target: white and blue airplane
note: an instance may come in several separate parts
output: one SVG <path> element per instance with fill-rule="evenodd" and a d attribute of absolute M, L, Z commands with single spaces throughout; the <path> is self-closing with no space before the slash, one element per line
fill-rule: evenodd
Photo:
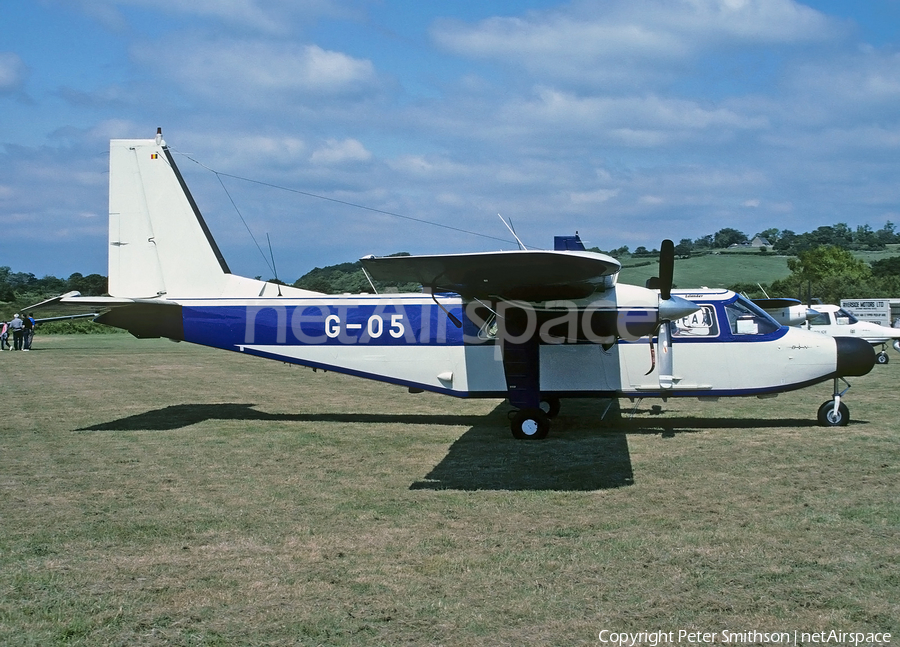
<path fill-rule="evenodd" d="M 111 140 L 110 152 L 109 225 L 109 297 L 85 297 L 70 293 L 52 301 L 98 311 L 97 322 L 123 328 L 139 338 L 162 337 L 402 385 L 411 392 L 430 391 L 462 398 L 506 398 L 517 411 L 511 418 L 512 434 L 519 439 L 545 438 L 563 398 L 671 398 L 770 397 L 833 379 L 835 396 L 819 407 L 818 420 L 823 425 L 846 425 L 850 416 L 838 381 L 867 373 L 875 363 L 871 345 L 859 339 L 834 338 L 780 325 L 749 300 L 728 290 L 672 290 L 674 255 L 672 241 L 663 241 L 659 279 L 650 288 L 617 283 L 620 262 L 607 255 L 586 251 L 577 236 L 558 237 L 554 251 L 523 250 L 426 256 L 364 257 L 361 264 L 374 280 L 421 283 L 422 293 L 329 295 L 232 275 L 181 174 L 159 130 L 155 139 Z"/>

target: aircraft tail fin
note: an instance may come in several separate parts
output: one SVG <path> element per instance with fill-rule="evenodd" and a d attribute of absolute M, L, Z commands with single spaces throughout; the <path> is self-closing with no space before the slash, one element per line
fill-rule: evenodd
<path fill-rule="evenodd" d="M 209 230 L 159 130 L 155 139 L 137 140 L 127 139 L 110 141 L 109 230 L 109 294 L 115 297 L 142 299 L 192 297 L 252 297 L 280 293 L 278 285 L 233 275 Z M 307 291 L 281 286 L 281 293 L 314 294 Z"/>

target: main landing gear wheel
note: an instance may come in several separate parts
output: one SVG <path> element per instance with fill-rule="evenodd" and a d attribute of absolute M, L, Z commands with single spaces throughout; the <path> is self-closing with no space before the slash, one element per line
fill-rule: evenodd
<path fill-rule="evenodd" d="M 834 401 L 830 400 L 823 403 L 819 408 L 817 416 L 818 421 L 821 426 L 846 426 L 849 421 L 849 408 L 842 402 L 840 403 L 836 415 L 834 412 Z"/>
<path fill-rule="evenodd" d="M 885 351 L 882 351 L 876 355 L 876 360 L 878 364 L 888 364 L 889 358 Z"/>
<path fill-rule="evenodd" d="M 522 440 L 538 440 L 546 437 L 550 428 L 550 422 L 549 418 L 541 409 L 535 408 L 526 408 L 518 411 L 512 419 L 511 424 L 512 435 L 517 439 Z"/>
<path fill-rule="evenodd" d="M 539 407 L 546 414 L 548 418 L 554 418 L 559 414 L 561 407 L 560 399 L 553 396 L 546 396 L 541 399 Z"/>

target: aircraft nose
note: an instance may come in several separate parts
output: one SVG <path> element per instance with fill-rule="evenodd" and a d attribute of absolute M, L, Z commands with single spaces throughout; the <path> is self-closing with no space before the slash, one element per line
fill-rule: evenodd
<path fill-rule="evenodd" d="M 876 357 L 873 346 L 863 339 L 850 337 L 836 337 L 837 353 L 837 366 L 836 375 L 840 377 L 849 376 L 859 376 L 867 374 L 875 365 Z"/>

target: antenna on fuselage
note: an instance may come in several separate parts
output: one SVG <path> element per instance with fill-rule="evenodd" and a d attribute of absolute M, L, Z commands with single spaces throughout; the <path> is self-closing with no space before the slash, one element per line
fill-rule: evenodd
<path fill-rule="evenodd" d="M 272 265 L 272 269 L 276 283 L 278 287 L 278 296 L 281 297 L 280 280 L 278 279 L 272 247 L 270 237 L 267 231 L 267 239 Z"/>
<path fill-rule="evenodd" d="M 518 245 L 520 250 L 526 250 L 526 246 L 522 242 L 517 235 L 512 225 L 511 218 L 508 224 L 498 212 L 498 216 L 514 237 Z"/>

